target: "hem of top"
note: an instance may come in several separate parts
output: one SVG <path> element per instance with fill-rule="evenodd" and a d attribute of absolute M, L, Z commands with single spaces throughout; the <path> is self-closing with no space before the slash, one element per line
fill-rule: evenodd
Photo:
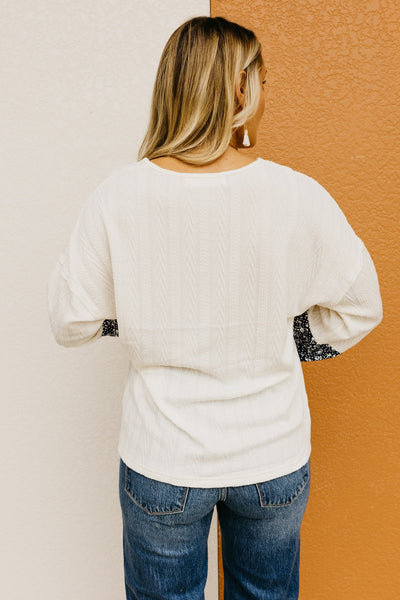
<path fill-rule="evenodd" d="M 212 176 L 212 177 L 237 173 L 249 168 L 258 163 L 265 160 L 261 157 L 257 157 L 254 161 L 237 169 L 232 169 L 227 171 L 209 172 L 196 173 L 190 172 L 181 172 L 163 168 L 153 163 L 146 157 L 145 157 L 139 162 L 143 162 L 158 171 L 180 176 L 189 177 L 196 176 L 194 177 L 203 176 Z"/>
<path fill-rule="evenodd" d="M 178 486 L 189 487 L 214 488 L 244 486 L 271 480 L 283 476 L 287 475 L 299 469 L 307 463 L 311 454 L 311 446 L 309 446 L 306 453 L 295 461 L 288 463 L 278 469 L 260 469 L 252 471 L 245 471 L 239 472 L 247 475 L 241 478 L 240 475 L 232 478 L 192 478 L 168 477 L 168 482 L 163 474 L 153 470 L 133 460 L 119 448 L 117 452 L 127 466 L 145 476 L 161 482 Z M 215 482 L 213 479 L 219 479 Z"/>

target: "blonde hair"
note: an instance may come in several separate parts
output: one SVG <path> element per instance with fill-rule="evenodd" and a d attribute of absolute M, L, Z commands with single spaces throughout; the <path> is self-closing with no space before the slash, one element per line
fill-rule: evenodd
<path fill-rule="evenodd" d="M 244 125 L 257 111 L 260 95 L 259 73 L 264 65 L 261 53 L 261 46 L 253 31 L 220 17 L 198 16 L 187 21 L 172 33 L 163 50 L 157 72 L 153 90 L 149 124 L 138 154 L 138 161 L 146 157 L 150 159 L 163 156 L 175 156 L 187 164 L 204 165 L 214 161 L 225 152 L 237 130 Z M 241 110 L 236 96 L 235 83 L 237 76 L 242 69 L 247 73 L 243 108 Z"/>

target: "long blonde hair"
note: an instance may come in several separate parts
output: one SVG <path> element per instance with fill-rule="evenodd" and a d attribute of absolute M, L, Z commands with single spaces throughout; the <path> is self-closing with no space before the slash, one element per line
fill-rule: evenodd
<path fill-rule="evenodd" d="M 220 17 L 198 16 L 185 22 L 172 33 L 163 50 L 157 72 L 153 90 L 149 124 L 136 159 L 175 156 L 187 164 L 204 165 L 214 161 L 226 151 L 233 136 L 257 111 L 260 95 L 259 73 L 264 65 L 261 53 L 261 46 L 253 31 Z M 241 70 L 246 71 L 246 81 L 244 103 L 241 109 L 236 96 L 235 87 L 236 77 Z"/>

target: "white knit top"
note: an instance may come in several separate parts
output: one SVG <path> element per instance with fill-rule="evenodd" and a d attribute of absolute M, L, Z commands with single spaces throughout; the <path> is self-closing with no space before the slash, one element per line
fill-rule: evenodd
<path fill-rule="evenodd" d="M 310 415 L 301 362 L 335 356 L 353 346 L 382 321 L 382 305 L 376 269 L 362 240 L 356 235 L 336 201 L 315 179 L 280 164 L 260 158 L 239 169 L 215 173 L 180 173 L 164 169 L 146 159 L 116 168 L 95 188 L 83 205 L 72 233 L 48 279 L 48 304 L 51 329 L 57 343 L 66 347 L 92 343 L 105 334 L 105 321 L 113 321 L 130 362 L 124 390 L 118 453 L 129 467 L 153 479 L 177 485 L 206 488 L 245 485 L 286 475 L 305 464 L 310 456 Z"/>

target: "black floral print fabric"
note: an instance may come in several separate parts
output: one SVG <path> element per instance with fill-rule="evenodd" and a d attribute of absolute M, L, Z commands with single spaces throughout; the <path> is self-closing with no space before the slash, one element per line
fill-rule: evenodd
<path fill-rule="evenodd" d="M 307 311 L 302 314 L 294 317 L 293 332 L 294 338 L 299 356 L 302 362 L 306 362 L 329 359 L 341 354 L 328 344 L 318 344 L 313 337 L 309 324 Z M 119 336 L 118 324 L 117 319 L 108 319 L 103 321 L 103 327 L 102 336 Z"/>
<path fill-rule="evenodd" d="M 307 310 L 304 313 L 295 317 L 294 320 L 293 329 L 294 337 L 298 353 L 301 361 L 306 362 L 332 358 L 340 354 L 339 352 L 327 344 L 318 344 L 315 340 L 310 329 Z"/>

